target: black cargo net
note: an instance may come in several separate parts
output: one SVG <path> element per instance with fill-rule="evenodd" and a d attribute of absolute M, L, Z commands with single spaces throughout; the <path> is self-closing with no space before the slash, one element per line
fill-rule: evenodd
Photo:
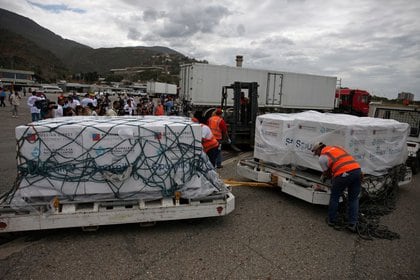
<path fill-rule="evenodd" d="M 405 165 L 401 165 L 389 170 L 388 174 L 378 179 L 378 177 L 364 177 L 359 204 L 359 220 L 357 225 L 354 230 L 358 234 L 360 238 L 368 240 L 379 239 L 386 239 L 390 240 L 399 239 L 400 235 L 398 233 L 391 230 L 386 226 L 380 223 L 380 218 L 385 215 L 389 214 L 395 209 L 398 196 L 398 191 L 399 187 L 398 183 L 403 178 L 406 171 Z M 347 197 L 343 196 L 344 202 L 339 209 L 338 226 L 337 230 L 344 229 L 346 224 L 346 211 Z"/>
<path fill-rule="evenodd" d="M 207 157 L 202 150 L 201 135 L 197 135 L 197 127 L 201 133 L 200 127 L 180 118 L 78 118 L 55 121 L 41 122 L 21 128 L 17 142 L 18 175 L 14 187 L 4 196 L 3 200 L 12 199 L 17 190 L 24 193 L 37 186 L 32 196 L 53 194 L 71 200 L 80 195 L 90 194 L 91 189 L 95 188 L 116 198 L 135 196 L 141 193 L 155 193 L 162 197 L 170 197 L 186 183 L 197 177 L 204 176 L 213 187 L 220 191 L 220 186 L 214 183 L 214 178 L 207 177 L 213 168 Z"/>

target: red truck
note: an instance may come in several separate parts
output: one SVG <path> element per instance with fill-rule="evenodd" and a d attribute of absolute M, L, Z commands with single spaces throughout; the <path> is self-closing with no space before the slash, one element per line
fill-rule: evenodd
<path fill-rule="evenodd" d="M 343 113 L 347 113 L 359 116 L 367 116 L 369 112 L 369 104 L 371 100 L 371 96 L 368 91 L 357 89 L 344 88 L 340 88 L 336 90 L 336 99 L 338 102 L 338 111 Z"/>

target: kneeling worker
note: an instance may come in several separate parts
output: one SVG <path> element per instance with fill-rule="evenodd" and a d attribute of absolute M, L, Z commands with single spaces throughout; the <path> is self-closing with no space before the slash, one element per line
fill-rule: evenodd
<path fill-rule="evenodd" d="M 332 185 L 328 211 L 328 225 L 335 226 L 337 221 L 337 214 L 339 202 L 339 198 L 347 187 L 348 197 L 348 223 L 347 227 L 351 232 L 356 232 L 357 228 L 359 205 L 359 196 L 361 188 L 361 168 L 354 158 L 346 152 L 343 148 L 335 146 L 327 146 L 321 142 L 313 146 L 312 151 L 315 155 L 319 156 L 319 163 L 323 171 L 321 179 L 328 177 L 332 177 Z"/>

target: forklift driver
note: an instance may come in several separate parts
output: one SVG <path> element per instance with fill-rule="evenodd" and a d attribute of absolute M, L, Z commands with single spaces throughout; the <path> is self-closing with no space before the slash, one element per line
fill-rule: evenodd
<path fill-rule="evenodd" d="M 249 100 L 245 95 L 243 91 L 240 93 L 240 121 L 243 123 L 248 123 L 248 110 Z"/>

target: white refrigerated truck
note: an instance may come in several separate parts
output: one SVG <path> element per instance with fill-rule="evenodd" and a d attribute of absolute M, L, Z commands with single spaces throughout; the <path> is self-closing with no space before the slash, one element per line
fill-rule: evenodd
<path fill-rule="evenodd" d="M 254 82 L 258 83 L 258 104 L 259 110 L 263 112 L 272 111 L 297 111 L 310 109 L 324 111 L 333 111 L 335 103 L 336 77 L 305 74 L 280 71 L 265 70 L 196 63 L 181 65 L 180 78 L 180 87 L 179 98 L 184 109 L 186 108 L 203 109 L 220 106 L 222 97 L 222 87 L 232 85 L 235 81 L 246 82 Z"/>
<path fill-rule="evenodd" d="M 159 95 L 176 95 L 177 93 L 177 87 L 175 84 L 171 84 L 159 82 L 149 81 L 146 86 L 147 90 L 146 88 L 147 93 L 154 96 Z"/>

